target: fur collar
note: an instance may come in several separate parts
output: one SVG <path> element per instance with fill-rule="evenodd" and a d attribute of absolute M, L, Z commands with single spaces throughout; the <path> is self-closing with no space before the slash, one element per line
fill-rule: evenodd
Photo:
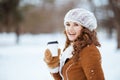
<path fill-rule="evenodd" d="M 62 75 L 61 70 L 62 72 L 62 67 L 64 66 L 65 62 L 67 59 L 72 57 L 73 56 L 72 53 L 74 49 L 73 50 L 73 45 L 71 45 L 67 48 L 66 49 L 61 55 L 60 58 L 60 66 L 59 70 L 61 77 Z M 63 78 L 63 77 L 62 76 L 62 78 Z"/>

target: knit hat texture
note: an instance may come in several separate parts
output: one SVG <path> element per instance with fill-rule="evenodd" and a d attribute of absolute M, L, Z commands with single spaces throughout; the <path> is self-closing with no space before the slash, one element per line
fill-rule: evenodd
<path fill-rule="evenodd" d="M 76 9 L 72 9 L 67 12 L 64 18 L 64 26 L 66 26 L 66 22 L 69 22 L 70 21 L 79 23 L 83 26 L 87 28 L 92 31 L 97 28 L 97 21 L 93 13 L 85 9 L 81 8 L 74 8 Z"/>

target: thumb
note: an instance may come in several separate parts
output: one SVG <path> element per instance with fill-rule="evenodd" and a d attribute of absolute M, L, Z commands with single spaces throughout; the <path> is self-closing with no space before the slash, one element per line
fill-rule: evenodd
<path fill-rule="evenodd" d="M 59 57 L 61 53 L 61 49 L 59 47 L 58 51 L 58 55 Z"/>

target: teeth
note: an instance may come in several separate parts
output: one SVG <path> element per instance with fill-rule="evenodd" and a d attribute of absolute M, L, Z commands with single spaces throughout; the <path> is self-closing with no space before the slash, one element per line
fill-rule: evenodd
<path fill-rule="evenodd" d="M 69 33 L 69 35 L 75 35 L 75 33 Z"/>
<path fill-rule="evenodd" d="M 69 33 L 70 35 L 74 35 L 74 33 Z"/>

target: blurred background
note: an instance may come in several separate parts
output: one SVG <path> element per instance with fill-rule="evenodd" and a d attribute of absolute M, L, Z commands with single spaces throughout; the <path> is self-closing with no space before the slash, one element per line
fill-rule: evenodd
<path fill-rule="evenodd" d="M 97 18 L 98 24 L 97 33 L 98 31 L 98 38 L 102 46 L 103 47 L 99 48 L 102 56 L 102 64 L 106 80 L 120 80 L 120 63 L 119 65 L 120 57 L 120 5 L 120 0 L 0 0 L 0 80 L 53 80 L 53 79 L 49 73 L 49 72 L 46 65 L 43 60 L 44 55 L 44 51 L 46 47 L 47 42 L 53 40 L 58 40 L 60 44 L 59 45 L 60 49 L 64 47 L 65 39 L 65 37 L 63 33 L 64 31 L 64 27 L 63 23 L 64 19 L 64 16 L 69 9 L 81 7 L 89 10 L 93 12 Z"/>

